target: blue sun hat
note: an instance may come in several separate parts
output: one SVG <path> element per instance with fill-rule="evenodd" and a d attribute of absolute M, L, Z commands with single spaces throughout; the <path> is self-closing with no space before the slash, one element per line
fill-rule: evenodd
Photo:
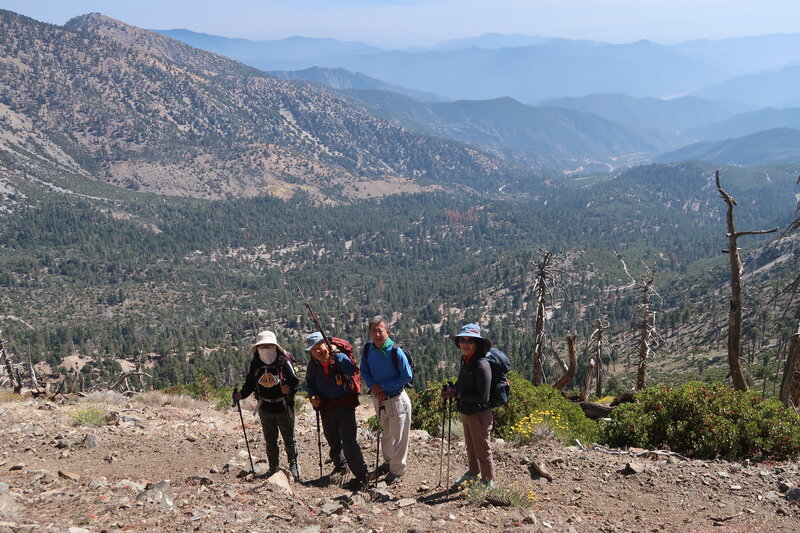
<path fill-rule="evenodd" d="M 310 352 L 313 347 L 320 342 L 324 340 L 323 336 L 319 331 L 312 333 L 305 338 L 306 346 L 305 351 Z"/>
<path fill-rule="evenodd" d="M 481 330 L 480 326 L 474 323 L 470 323 L 462 326 L 459 334 L 449 336 L 452 341 L 458 345 L 458 339 L 461 337 L 470 337 L 482 342 L 488 350 L 492 345 L 491 341 L 481 335 Z"/>

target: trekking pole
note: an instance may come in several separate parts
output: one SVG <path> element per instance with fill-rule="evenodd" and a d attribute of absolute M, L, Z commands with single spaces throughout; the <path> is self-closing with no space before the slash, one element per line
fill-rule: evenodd
<path fill-rule="evenodd" d="M 245 441 L 252 472 L 255 476 L 255 470 L 251 453 L 248 439 L 246 433 L 245 426 L 239 400 L 237 398 L 235 401 L 238 411 L 240 418 Z M 234 398 L 236 398 L 238 391 L 235 387 L 233 391 Z"/>
<path fill-rule="evenodd" d="M 380 448 L 381 428 L 382 430 L 381 419 L 381 415 L 385 408 L 383 400 L 379 401 L 379 406 L 377 420 L 377 428 L 376 447 L 375 470 L 375 484 L 377 487 L 377 473 L 379 465 Z"/>
<path fill-rule="evenodd" d="M 316 409 L 316 425 L 317 433 L 318 449 L 319 469 L 320 479 L 323 475 L 323 466 L 321 450 L 322 446 L 321 444 L 320 427 L 320 413 L 318 409 Z"/>
<path fill-rule="evenodd" d="M 448 447 L 447 458 L 447 483 L 448 489 L 450 486 L 450 466 L 451 444 L 451 437 L 452 415 L 452 407 L 453 399 L 449 397 L 448 400 L 447 416 L 448 420 L 448 430 L 447 443 Z"/>
<path fill-rule="evenodd" d="M 313 311 L 304 294 L 298 285 L 296 285 L 296 291 L 299 293 L 303 300 L 317 329 L 322 336 L 325 343 L 328 348 L 330 354 L 334 353 L 333 347 L 329 339 L 325 334 L 321 325 L 316 315 Z"/>
<path fill-rule="evenodd" d="M 444 434 L 446 415 L 446 410 L 447 402 L 448 398 L 442 398 L 442 425 L 440 435 L 441 439 L 440 456 L 440 464 L 438 480 L 437 487 L 442 487 L 442 482 L 441 484 L 442 479 L 444 459 Z M 441 386 L 443 393 L 446 389 L 447 385 L 445 384 Z"/>

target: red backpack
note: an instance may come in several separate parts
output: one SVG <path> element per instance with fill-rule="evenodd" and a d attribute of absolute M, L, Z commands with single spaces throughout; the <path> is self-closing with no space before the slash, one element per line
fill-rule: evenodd
<path fill-rule="evenodd" d="M 351 343 L 343 339 L 335 337 L 329 337 L 328 340 L 341 352 L 347 355 L 353 365 L 355 370 L 353 375 L 349 377 L 345 376 L 347 380 L 347 389 L 350 391 L 360 395 L 361 389 L 360 369 L 354 355 Z"/>

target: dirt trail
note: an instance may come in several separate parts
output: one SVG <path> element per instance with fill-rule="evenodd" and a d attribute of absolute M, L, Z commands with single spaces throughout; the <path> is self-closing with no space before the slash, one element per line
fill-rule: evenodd
<path fill-rule="evenodd" d="M 636 457 L 555 445 L 520 447 L 500 442 L 494 444 L 499 484 L 536 495 L 529 508 L 481 506 L 465 501 L 457 491 L 446 495 L 437 487 L 441 441 L 418 431 L 413 433 L 408 472 L 399 484 L 356 495 L 338 486 L 319 487 L 314 481 L 319 478 L 315 418 L 308 408 L 298 414 L 298 439 L 301 452 L 301 473 L 307 483 L 290 485 L 291 495 L 272 482 L 236 478 L 242 467 L 226 464 L 237 457 L 248 463 L 238 413 L 232 409 L 218 411 L 201 402 L 186 402 L 182 405 L 153 405 L 154 401 L 120 400 L 119 396 L 111 403 L 56 404 L 35 400 L 0 402 L 0 531 L 306 531 L 437 531 L 660 532 L 797 532 L 800 528 L 800 507 L 786 498 L 786 488 L 800 483 L 800 469 L 796 463 L 743 464 L 718 461 L 688 461 L 670 457 Z M 116 425 L 86 427 L 74 425 L 74 416 L 91 408 L 115 412 Z M 257 418 L 245 412 L 246 426 L 255 461 L 265 456 Z M 450 462 L 450 480 L 463 473 L 465 462 L 463 443 L 454 440 Z M 368 464 L 375 466 L 374 437 L 364 428 L 360 436 Z M 553 482 L 532 478 L 528 465 L 538 460 L 552 473 Z M 167 481 L 161 492 L 146 491 L 147 484 Z M 372 407 L 359 407 L 359 418 L 366 420 Z"/>

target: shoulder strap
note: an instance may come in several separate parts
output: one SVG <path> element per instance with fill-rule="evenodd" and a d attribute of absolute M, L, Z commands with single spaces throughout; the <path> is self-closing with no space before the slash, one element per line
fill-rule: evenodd
<path fill-rule="evenodd" d="M 395 369 L 399 374 L 399 356 L 398 351 L 399 345 L 395 344 L 390 348 L 391 351 L 392 359 Z"/>

